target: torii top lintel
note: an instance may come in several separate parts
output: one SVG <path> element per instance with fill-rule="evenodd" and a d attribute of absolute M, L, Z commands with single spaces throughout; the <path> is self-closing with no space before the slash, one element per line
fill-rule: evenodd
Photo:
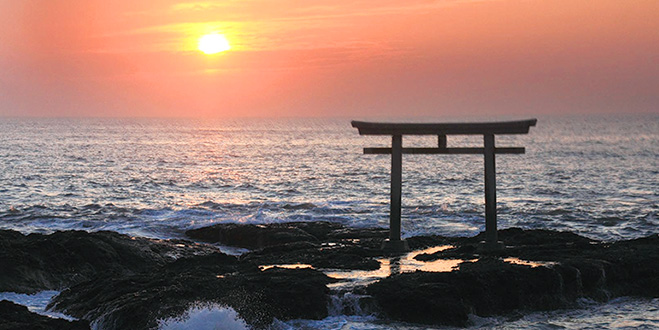
<path fill-rule="evenodd" d="M 452 134 L 459 135 L 477 135 L 500 134 L 528 134 L 530 126 L 536 126 L 537 119 L 529 119 L 531 120 L 496 122 L 466 123 L 381 123 L 357 121 L 351 121 L 352 126 L 358 129 L 360 135 L 448 135 Z"/>

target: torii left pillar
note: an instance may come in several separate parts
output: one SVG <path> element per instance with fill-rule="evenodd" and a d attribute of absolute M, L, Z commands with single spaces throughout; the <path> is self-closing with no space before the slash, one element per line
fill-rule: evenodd
<path fill-rule="evenodd" d="M 391 182 L 390 205 L 390 230 L 389 239 L 384 241 L 382 246 L 382 250 L 392 252 L 405 251 L 410 250 L 406 241 L 401 239 L 401 227 L 402 183 L 402 135 L 392 135 Z"/>

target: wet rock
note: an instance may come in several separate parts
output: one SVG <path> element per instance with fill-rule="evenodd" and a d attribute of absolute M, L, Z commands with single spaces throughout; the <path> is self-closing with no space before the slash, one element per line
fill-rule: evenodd
<path fill-rule="evenodd" d="M 347 241 L 352 240 L 369 240 L 376 239 L 380 241 L 388 236 L 388 229 L 376 228 L 347 228 L 340 224 L 322 221 L 309 222 L 293 222 L 262 225 L 242 224 L 221 224 L 185 231 L 188 237 L 206 242 L 218 242 L 224 245 L 241 247 L 251 249 L 261 249 L 266 247 L 299 242 L 309 242 L 313 243 Z"/>
<path fill-rule="evenodd" d="M 499 240 L 502 240 L 506 245 L 513 246 L 534 246 L 552 244 L 572 244 L 585 245 L 595 241 L 571 232 L 546 230 L 540 229 L 530 230 L 526 230 L 518 228 L 508 228 L 498 232 Z M 485 237 L 485 233 L 481 233 L 474 238 L 477 240 L 484 240 Z"/>
<path fill-rule="evenodd" d="M 606 278 L 607 287 L 613 296 L 630 295 L 635 295 L 653 298 L 659 297 L 659 233 L 648 237 L 633 240 L 616 242 L 611 244 L 604 244 L 604 250 L 601 254 L 593 252 L 588 257 L 600 257 L 607 262 L 604 269 Z M 610 282 L 617 284 L 609 286 Z"/>
<path fill-rule="evenodd" d="M 504 242 L 506 248 L 501 250 L 487 251 L 482 251 L 479 246 L 485 238 L 484 232 L 472 238 L 453 237 L 444 239 L 445 242 L 455 247 L 432 254 L 426 254 L 418 256 L 418 260 L 428 261 L 453 258 L 462 259 L 474 259 L 483 255 L 503 257 L 516 257 L 531 260 L 553 261 L 572 256 L 584 255 L 588 251 L 601 251 L 599 242 L 568 232 L 560 232 L 545 230 L 524 230 L 517 228 L 510 228 L 499 231 L 499 240 Z M 409 238 L 410 241 L 422 241 L 428 237 Z"/>
<path fill-rule="evenodd" d="M 52 305 L 55 309 L 92 322 L 102 329 L 148 329 L 157 325 L 157 320 L 179 316 L 195 304 L 215 304 L 232 307 L 253 328 L 267 328 L 275 317 L 281 320 L 298 318 L 319 319 L 326 317 L 330 294 L 327 284 L 335 281 L 315 269 L 287 269 L 276 267 L 261 271 L 259 265 L 309 264 L 316 268 L 333 268 L 349 270 L 371 270 L 380 268 L 377 259 L 387 257 L 379 248 L 385 233 L 382 229 L 352 229 L 330 222 L 301 222 L 269 225 L 221 225 L 189 231 L 190 237 L 256 249 L 239 257 L 224 255 L 212 246 L 177 240 L 163 241 L 135 238 L 108 232 L 66 232 L 49 235 L 24 235 L 11 231 L 0 231 L 0 290 L 23 292 L 70 287 L 53 300 Z M 465 326 L 471 313 L 482 316 L 499 315 L 528 310 L 547 310 L 573 306 L 579 298 L 586 297 L 603 301 L 621 295 L 659 296 L 659 236 L 620 242 L 599 242 L 573 234 L 540 230 L 523 230 L 514 228 L 500 231 L 498 236 L 506 243 L 506 249 L 485 253 L 478 247 L 483 235 L 467 238 L 433 236 L 409 238 L 408 242 L 414 249 L 448 244 L 455 247 L 435 253 L 419 255 L 416 259 L 422 261 L 459 258 L 465 260 L 456 271 L 443 273 L 417 272 L 396 274 L 348 294 L 356 294 L 387 318 L 414 323 Z M 505 257 L 535 261 L 545 266 L 504 263 Z"/>
<path fill-rule="evenodd" d="M 389 230 L 382 228 L 339 228 L 328 233 L 327 236 L 328 239 L 340 240 L 349 239 L 369 239 L 376 238 L 383 239 L 388 238 L 389 234 Z"/>
<path fill-rule="evenodd" d="M 482 316 L 498 315 L 521 309 L 545 310 L 567 306 L 567 302 L 561 296 L 561 278 L 549 269 L 544 267 L 534 268 L 508 264 L 497 260 L 481 260 L 463 266 L 459 272 L 437 273 L 421 272 L 405 273 L 389 277 L 369 286 L 366 291 L 372 295 L 387 317 L 400 321 L 439 325 L 466 326 L 468 321 L 467 314 L 472 313 Z"/>
<path fill-rule="evenodd" d="M 367 287 L 366 291 L 373 296 L 384 316 L 396 320 L 419 323 L 467 326 L 467 312 L 482 316 L 500 315 L 523 310 L 549 310 L 574 306 L 577 299 L 584 297 L 604 301 L 618 296 L 631 295 L 659 298 L 659 235 L 634 240 L 611 243 L 599 242 L 570 233 L 554 232 L 542 230 L 523 230 L 515 228 L 500 231 L 499 237 L 506 243 L 507 249 L 484 254 L 478 248 L 479 238 L 451 238 L 454 248 L 431 254 L 418 255 L 415 259 L 425 261 L 460 258 L 478 260 L 460 264 L 459 270 L 447 273 L 433 273 L 419 272 L 393 275 Z M 514 264 L 503 261 L 511 256 L 519 260 L 537 261 L 535 265 Z"/>
<path fill-rule="evenodd" d="M 26 235 L 10 230 L 0 230 L 0 291 L 31 293 L 43 290 L 57 290 L 95 277 L 99 274 L 111 274 L 115 275 L 132 274 L 149 270 L 186 255 L 209 253 L 215 249 L 190 242 L 153 240 L 144 238 L 136 238 L 108 231 L 90 233 L 82 231 L 57 232 L 50 235 L 34 234 Z"/>
<path fill-rule="evenodd" d="M 360 246 L 354 243 L 342 244 L 337 243 L 326 246 L 305 242 L 298 242 L 270 247 L 251 252 L 241 256 L 241 260 L 257 265 L 286 264 L 307 264 L 317 268 L 373 270 L 380 268 L 380 263 L 373 258 L 381 254 L 381 250 Z"/>
<path fill-rule="evenodd" d="M 411 250 L 417 250 L 430 247 L 445 245 L 452 245 L 452 239 L 441 236 L 432 235 L 430 236 L 419 236 L 411 237 L 406 239 Z"/>
<path fill-rule="evenodd" d="M 290 228 L 296 228 L 301 230 L 313 236 L 320 241 L 326 241 L 331 234 L 331 233 L 345 229 L 345 227 L 338 223 L 323 221 L 308 221 L 304 222 L 292 222 L 280 224 Z"/>
<path fill-rule="evenodd" d="M 115 278 L 107 277 L 79 284 L 64 291 L 54 299 L 51 305 L 55 309 L 77 317 L 93 320 L 104 329 L 149 329 L 157 325 L 158 320 L 182 315 L 189 307 L 202 303 L 213 303 L 234 308 L 247 323 L 256 328 L 267 327 L 275 317 L 281 320 L 296 318 L 321 319 L 327 316 L 328 291 L 326 284 L 333 281 L 322 273 L 309 269 L 289 269 L 273 268 L 262 272 L 253 266 L 240 264 L 236 258 L 220 254 L 206 256 L 187 258 L 165 266 L 155 272 Z"/>
<path fill-rule="evenodd" d="M 295 242 L 319 242 L 318 238 L 299 228 L 293 225 L 289 224 L 257 225 L 221 224 L 190 230 L 186 231 L 186 235 L 191 238 L 208 242 L 218 242 L 224 245 L 240 247 L 251 249 L 257 249 L 270 246 Z"/>
<path fill-rule="evenodd" d="M 27 307 L 16 304 L 3 299 L 0 303 L 0 330 L 82 330 L 90 330 L 89 323 L 85 321 L 69 321 L 62 319 L 58 319 L 45 316 L 30 312 Z"/>

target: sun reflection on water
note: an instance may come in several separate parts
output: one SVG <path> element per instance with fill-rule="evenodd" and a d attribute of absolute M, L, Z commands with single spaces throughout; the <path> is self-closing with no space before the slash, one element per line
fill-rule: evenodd
<path fill-rule="evenodd" d="M 424 261 L 416 260 L 415 257 L 422 254 L 432 254 L 454 248 L 452 245 L 444 245 L 440 246 L 436 246 L 410 252 L 404 255 L 387 258 L 383 258 L 375 259 L 380 263 L 380 267 L 376 270 L 352 270 L 330 269 L 319 269 L 329 277 L 338 280 L 338 282 L 330 284 L 327 286 L 334 289 L 347 289 L 359 286 L 368 285 L 391 275 L 420 271 L 429 272 L 451 272 L 459 269 L 459 265 L 464 262 L 475 262 L 479 259 L 441 259 L 430 261 Z M 530 261 L 512 257 L 502 259 L 504 262 L 508 263 L 533 267 L 549 267 L 557 263 L 554 262 Z M 290 269 L 315 269 L 312 265 L 299 263 L 293 264 L 284 264 L 262 265 L 258 267 L 262 272 L 275 267 Z"/>
<path fill-rule="evenodd" d="M 540 261 L 534 261 L 524 260 L 517 258 L 512 257 L 508 257 L 503 259 L 504 262 L 518 265 L 522 265 L 529 266 L 533 268 L 540 267 L 549 267 L 554 265 L 558 263 L 554 262 Z"/>
<path fill-rule="evenodd" d="M 307 264 L 303 264 L 297 263 L 295 264 L 288 264 L 268 265 L 260 265 L 259 268 L 261 271 L 265 271 L 276 267 L 278 268 L 295 269 L 313 269 L 312 265 Z"/>
<path fill-rule="evenodd" d="M 403 273 L 419 271 L 434 272 L 450 272 L 457 269 L 459 264 L 465 261 L 461 259 L 443 259 L 427 262 L 415 260 L 415 257 L 420 254 L 430 254 L 453 248 L 454 247 L 450 245 L 437 246 L 411 252 L 404 255 L 390 258 L 381 258 L 376 260 L 380 262 L 380 269 L 370 271 L 358 270 L 349 271 L 341 270 L 327 270 L 323 272 L 328 276 L 340 280 L 339 282 L 327 285 L 332 288 L 340 288 L 367 285 L 388 276 Z"/>

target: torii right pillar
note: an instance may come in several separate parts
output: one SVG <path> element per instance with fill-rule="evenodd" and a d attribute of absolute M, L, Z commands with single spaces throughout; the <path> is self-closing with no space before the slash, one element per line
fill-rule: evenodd
<path fill-rule="evenodd" d="M 486 250 L 495 250 L 503 248 L 503 243 L 498 241 L 497 224 L 496 193 L 496 180 L 495 157 L 495 147 L 494 134 L 484 134 L 484 181 L 485 203 L 485 227 L 486 239 L 483 248 Z"/>

